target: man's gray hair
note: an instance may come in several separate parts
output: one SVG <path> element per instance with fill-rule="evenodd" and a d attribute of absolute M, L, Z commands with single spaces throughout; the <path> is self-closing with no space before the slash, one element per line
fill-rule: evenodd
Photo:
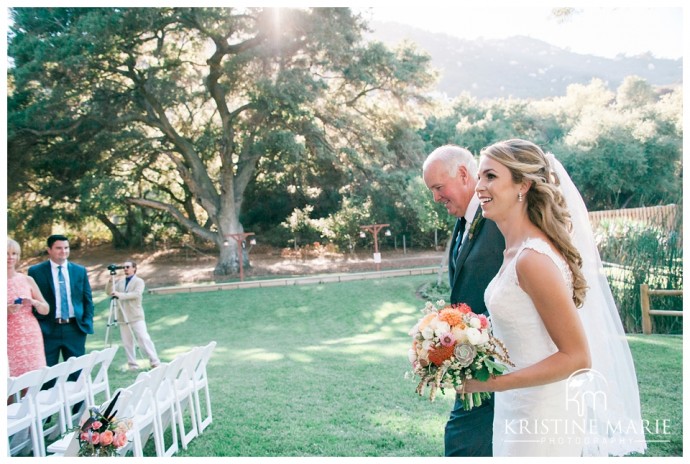
<path fill-rule="evenodd" d="M 442 161 L 447 169 L 450 176 L 456 177 L 459 166 L 465 166 L 471 178 L 476 178 L 477 174 L 477 162 L 471 152 L 465 148 L 455 145 L 445 145 L 435 149 L 427 158 L 423 165 L 423 172 L 425 172 L 430 164 L 436 161 Z"/>

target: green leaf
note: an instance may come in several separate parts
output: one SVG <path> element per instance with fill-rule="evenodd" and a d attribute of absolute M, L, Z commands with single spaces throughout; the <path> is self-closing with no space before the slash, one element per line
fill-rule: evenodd
<path fill-rule="evenodd" d="M 482 368 L 474 372 L 474 378 L 477 378 L 476 379 L 484 382 L 488 380 L 490 376 L 490 374 L 489 369 L 485 366 L 482 367 Z"/>
<path fill-rule="evenodd" d="M 490 374 L 494 375 L 498 375 L 502 374 L 506 371 L 507 367 L 504 365 L 493 361 L 488 358 L 484 360 L 484 363 Z"/>

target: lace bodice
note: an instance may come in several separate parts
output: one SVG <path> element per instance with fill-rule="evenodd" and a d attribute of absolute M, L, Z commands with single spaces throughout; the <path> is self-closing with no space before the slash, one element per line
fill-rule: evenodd
<path fill-rule="evenodd" d="M 516 365 L 515 369 L 519 369 L 533 364 L 556 352 L 557 348 L 551 339 L 531 299 L 519 285 L 516 270 L 516 260 L 525 249 L 534 250 L 551 258 L 561 272 L 569 289 L 572 291 L 572 274 L 569 267 L 562 257 L 552 250 L 550 246 L 542 239 L 535 238 L 526 240 L 520 247 L 513 258 L 491 282 L 485 292 L 485 301 L 491 317 L 494 330 L 494 335 L 503 341 L 508 349 L 511 359 Z"/>

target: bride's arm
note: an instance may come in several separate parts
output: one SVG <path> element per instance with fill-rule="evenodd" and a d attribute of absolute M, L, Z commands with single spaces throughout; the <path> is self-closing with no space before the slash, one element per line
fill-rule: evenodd
<path fill-rule="evenodd" d="M 587 339 L 570 292 L 559 270 L 553 261 L 545 255 L 531 250 L 526 250 L 517 258 L 516 269 L 520 286 L 531 298 L 550 336 L 557 348 L 557 352 L 531 366 L 503 375 L 491 378 L 485 382 L 471 380 L 465 383 L 465 392 L 488 391 L 499 391 L 536 386 L 563 380 L 579 369 L 589 368 L 591 364 Z"/>

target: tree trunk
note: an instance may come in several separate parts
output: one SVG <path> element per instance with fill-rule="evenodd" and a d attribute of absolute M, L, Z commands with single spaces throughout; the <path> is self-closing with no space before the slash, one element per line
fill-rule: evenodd
<path fill-rule="evenodd" d="M 239 263 L 237 255 L 238 243 L 235 239 L 229 238 L 220 243 L 220 247 L 219 257 L 214 271 L 214 275 L 226 276 L 239 273 Z M 249 260 L 248 249 L 246 247 L 242 248 L 243 264 L 244 272 L 251 268 L 251 264 Z"/>
<path fill-rule="evenodd" d="M 108 228 L 111 233 L 113 240 L 113 246 L 116 248 L 123 248 L 128 246 L 129 242 L 126 236 L 122 234 L 116 225 L 109 219 L 107 215 L 102 213 L 98 213 L 97 216 L 100 221 Z"/>
<path fill-rule="evenodd" d="M 228 239 L 225 243 L 221 243 L 219 257 L 214 271 L 214 275 L 230 275 L 239 272 L 239 266 L 236 255 L 237 243 L 234 239 Z"/>

